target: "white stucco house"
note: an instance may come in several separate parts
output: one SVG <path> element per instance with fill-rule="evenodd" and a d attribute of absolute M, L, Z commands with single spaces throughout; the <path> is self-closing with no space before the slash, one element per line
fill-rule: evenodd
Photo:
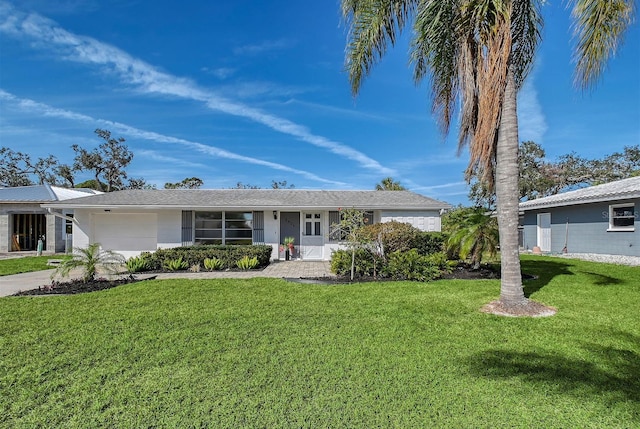
<path fill-rule="evenodd" d="M 332 250 L 340 246 L 339 238 L 330 235 L 330 225 L 339 222 L 339 209 L 354 208 L 366 211 L 373 223 L 392 221 L 407 222 L 424 231 L 441 231 L 441 212 L 452 207 L 450 204 L 408 191 L 356 191 L 246 189 L 198 190 L 126 190 L 43 204 L 44 209 L 60 214 L 73 209 L 73 247 L 85 247 L 92 243 L 100 243 L 102 248 L 119 252 L 128 257 L 157 249 L 199 244 L 264 244 L 273 246 L 272 260 L 283 257 L 277 249 L 286 237 L 294 237 L 294 258 L 305 260 L 330 260 Z"/>

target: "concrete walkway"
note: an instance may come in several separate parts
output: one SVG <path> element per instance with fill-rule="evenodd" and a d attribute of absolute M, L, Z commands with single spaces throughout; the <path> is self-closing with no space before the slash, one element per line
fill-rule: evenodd
<path fill-rule="evenodd" d="M 241 278 L 267 277 L 272 278 L 302 278 L 335 277 L 330 271 L 330 263 L 326 261 L 282 261 L 272 263 L 263 270 L 259 271 L 227 271 L 197 272 L 163 273 L 157 274 L 157 279 L 173 279 L 177 278 L 196 279 Z M 5 276 L 0 276 L 0 297 L 12 295 L 18 292 L 37 288 L 44 285 L 51 284 L 51 276 L 55 270 L 48 270 Z"/>

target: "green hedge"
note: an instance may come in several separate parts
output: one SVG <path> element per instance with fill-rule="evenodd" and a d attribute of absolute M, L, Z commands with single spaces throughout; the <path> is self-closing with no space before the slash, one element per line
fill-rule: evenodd
<path fill-rule="evenodd" d="M 197 245 L 164 249 L 160 249 L 152 253 L 148 252 L 141 253 L 141 257 L 147 261 L 151 270 L 162 270 L 165 261 L 181 258 L 187 263 L 189 267 L 198 264 L 204 267 L 204 260 L 208 258 L 216 258 L 222 261 L 223 265 L 222 269 L 233 268 L 237 268 L 236 262 L 244 257 L 253 258 L 257 258 L 258 262 L 257 268 L 262 268 L 269 264 L 272 252 L 272 247 L 267 245 Z"/>

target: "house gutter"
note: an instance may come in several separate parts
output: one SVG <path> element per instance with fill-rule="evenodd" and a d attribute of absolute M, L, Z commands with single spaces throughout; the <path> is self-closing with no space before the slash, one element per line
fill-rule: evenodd
<path fill-rule="evenodd" d="M 52 215 L 59 218 L 64 219 L 68 221 L 73 222 L 74 219 L 71 217 L 63 214 L 62 212 L 56 211 L 52 208 L 51 207 L 47 207 L 47 212 Z"/>

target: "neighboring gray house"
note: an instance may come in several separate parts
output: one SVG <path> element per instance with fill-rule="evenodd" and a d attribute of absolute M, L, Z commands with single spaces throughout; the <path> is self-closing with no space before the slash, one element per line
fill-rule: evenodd
<path fill-rule="evenodd" d="M 367 211 L 373 223 L 395 220 L 409 223 L 423 231 L 441 231 L 441 211 L 450 208 L 449 204 L 407 191 L 352 191 L 235 189 L 199 190 L 127 190 L 44 204 L 46 208 L 61 213 L 65 210 L 73 210 L 73 247 L 84 247 L 93 243 L 100 243 L 102 248 L 119 252 L 128 257 L 146 251 L 192 244 L 265 244 L 273 246 L 272 259 L 283 258 L 277 249 L 286 237 L 294 237 L 294 258 L 306 260 L 330 260 L 332 250 L 340 246 L 339 238 L 330 235 L 330 225 L 339 222 L 339 210 L 353 207 Z"/>
<path fill-rule="evenodd" d="M 636 227 L 640 205 L 640 177 L 631 178 L 563 193 L 520 203 L 519 207 L 524 216 L 521 222 L 523 230 L 523 247 L 530 251 L 536 245 L 543 252 L 559 253 L 563 252 L 576 253 L 588 253 L 633 256 L 640 256 L 640 224 Z"/>
<path fill-rule="evenodd" d="M 42 203 L 53 202 L 95 194 L 97 192 L 89 189 L 68 189 L 45 184 L 40 185 L 17 187 L 0 188 L 0 252 L 21 251 L 30 251 L 37 250 L 38 239 L 44 237 L 44 250 L 55 252 L 63 252 L 65 248 L 65 240 L 67 235 L 65 220 L 47 212 L 47 210 L 41 207 Z M 65 215 L 73 213 L 69 210 L 61 212 Z M 69 222 L 69 234 L 71 226 Z"/>

